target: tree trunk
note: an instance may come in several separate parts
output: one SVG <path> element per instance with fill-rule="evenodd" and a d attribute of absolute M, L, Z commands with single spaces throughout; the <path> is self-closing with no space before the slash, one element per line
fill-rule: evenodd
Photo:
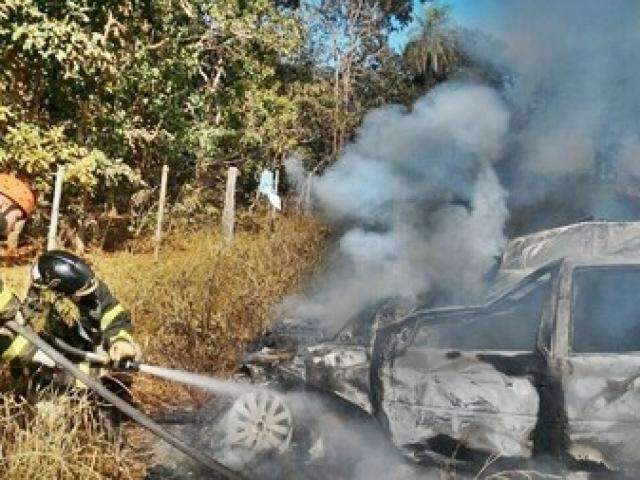
<path fill-rule="evenodd" d="M 340 89 L 339 85 L 340 79 L 340 71 L 337 54 L 336 56 L 336 61 L 334 79 L 334 114 L 333 137 L 333 150 L 332 155 L 335 159 L 339 150 L 339 134 L 340 116 L 339 112 L 340 104 Z"/>

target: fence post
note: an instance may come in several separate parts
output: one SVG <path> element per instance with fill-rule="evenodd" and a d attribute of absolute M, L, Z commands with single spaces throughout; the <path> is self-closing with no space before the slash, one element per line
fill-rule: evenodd
<path fill-rule="evenodd" d="M 225 240 L 229 242 L 233 239 L 235 219 L 235 192 L 236 182 L 239 172 L 237 167 L 229 167 L 227 177 L 225 196 L 224 206 L 222 218 L 222 233 Z"/>
<path fill-rule="evenodd" d="M 59 165 L 57 171 L 56 176 L 50 223 L 47 241 L 47 250 L 52 250 L 57 248 L 57 230 L 61 197 L 64 178 L 65 168 L 63 165 Z"/>
<path fill-rule="evenodd" d="M 163 165 L 162 170 L 158 209 L 157 222 L 155 236 L 155 240 L 154 259 L 156 262 L 159 258 L 159 254 L 162 238 L 162 229 L 165 206 L 167 184 L 168 172 L 169 168 L 168 165 Z"/>
<path fill-rule="evenodd" d="M 312 189 L 313 173 L 309 173 L 303 187 L 302 198 L 302 212 L 306 215 L 310 214 L 311 208 L 311 195 Z"/>
<path fill-rule="evenodd" d="M 279 170 L 276 169 L 274 175 L 274 183 L 273 185 L 275 194 L 279 196 Z M 276 218 L 277 211 L 276 207 L 272 205 L 272 218 Z"/>

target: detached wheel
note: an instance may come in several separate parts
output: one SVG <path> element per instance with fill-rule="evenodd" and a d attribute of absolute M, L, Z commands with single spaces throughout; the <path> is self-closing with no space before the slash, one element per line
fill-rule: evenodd
<path fill-rule="evenodd" d="M 293 429 L 292 415 L 289 408 L 280 396 L 267 392 L 250 392 L 237 398 L 227 413 L 224 423 L 224 454 L 228 461 L 239 466 L 249 462 L 258 455 L 271 452 L 281 454 L 285 452 L 290 446 Z"/>

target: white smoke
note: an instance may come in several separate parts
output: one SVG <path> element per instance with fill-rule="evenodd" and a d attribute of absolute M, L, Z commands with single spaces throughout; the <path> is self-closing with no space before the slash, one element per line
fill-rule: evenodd
<path fill-rule="evenodd" d="M 285 160 L 285 168 L 289 185 L 302 194 L 306 175 L 301 155 L 296 155 L 291 156 Z"/>
<path fill-rule="evenodd" d="M 389 106 L 375 110 L 366 117 L 354 142 L 347 146 L 341 158 L 314 183 L 314 197 L 318 208 L 327 218 L 344 230 L 326 274 L 307 295 L 289 298 L 285 305 L 286 313 L 293 318 L 320 320 L 325 326 L 339 326 L 364 307 L 379 300 L 394 297 L 414 301 L 434 289 L 457 301 L 468 300 L 482 292 L 484 275 L 491 269 L 505 242 L 503 230 L 507 215 L 505 194 L 491 166 L 501 156 L 509 119 L 508 112 L 498 94 L 492 89 L 476 85 L 453 84 L 439 87 L 418 101 L 409 112 L 401 106 Z"/>

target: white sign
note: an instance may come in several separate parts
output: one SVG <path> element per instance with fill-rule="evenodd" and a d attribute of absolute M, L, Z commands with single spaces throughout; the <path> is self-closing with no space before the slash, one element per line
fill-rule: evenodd
<path fill-rule="evenodd" d="M 276 210 L 280 211 L 282 207 L 282 203 L 280 197 L 279 197 L 275 188 L 274 173 L 269 170 L 264 170 L 261 174 L 260 181 L 258 189 L 259 193 L 260 193 L 266 196 L 271 204 Z"/>

